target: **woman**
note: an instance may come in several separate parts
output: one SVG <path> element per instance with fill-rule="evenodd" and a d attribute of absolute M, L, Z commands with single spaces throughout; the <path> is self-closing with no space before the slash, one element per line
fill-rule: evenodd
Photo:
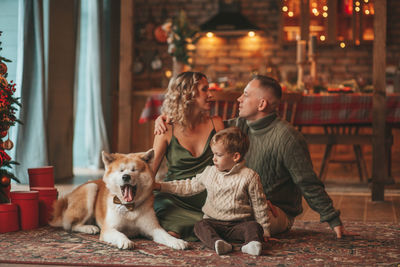
<path fill-rule="evenodd" d="M 221 117 L 209 117 L 211 95 L 208 89 L 209 85 L 205 75 L 198 72 L 185 72 L 172 79 L 169 84 L 161 112 L 167 116 L 171 123 L 167 127 L 167 132 L 155 136 L 153 147 L 155 152 L 153 171 L 156 173 L 164 156 L 166 157 L 168 170 L 165 181 L 179 180 L 193 178 L 197 173 L 201 173 L 207 165 L 212 165 L 213 155 L 209 145 L 211 138 L 215 132 L 224 128 Z M 198 240 L 193 232 L 193 227 L 196 222 L 201 220 L 203 216 L 201 210 L 206 197 L 206 191 L 191 197 L 180 197 L 165 193 L 156 193 L 154 207 L 161 226 L 172 235 L 191 241 Z"/>

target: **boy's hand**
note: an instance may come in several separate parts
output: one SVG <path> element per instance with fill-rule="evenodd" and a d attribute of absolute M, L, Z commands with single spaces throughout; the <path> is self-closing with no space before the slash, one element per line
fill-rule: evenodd
<path fill-rule="evenodd" d="M 169 117 L 168 119 L 166 115 L 159 115 L 155 121 L 154 132 L 155 135 L 159 135 L 164 134 L 167 130 L 166 124 L 170 122 Z"/>

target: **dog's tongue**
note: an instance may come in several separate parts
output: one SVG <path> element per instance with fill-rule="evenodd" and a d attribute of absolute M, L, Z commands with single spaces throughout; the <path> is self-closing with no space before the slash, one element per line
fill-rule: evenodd
<path fill-rule="evenodd" d="M 123 188 L 122 193 L 123 193 L 123 197 L 125 202 L 131 202 L 133 200 L 131 187 L 129 185 L 125 185 Z"/>

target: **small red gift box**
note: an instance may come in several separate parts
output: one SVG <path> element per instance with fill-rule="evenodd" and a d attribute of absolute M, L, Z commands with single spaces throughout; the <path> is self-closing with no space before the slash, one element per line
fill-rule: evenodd
<path fill-rule="evenodd" d="M 19 220 L 18 213 L 18 208 L 16 204 L 10 203 L 3 203 L 5 204 L 0 204 L 0 233 L 4 233 L 8 232 L 17 231 L 19 230 L 19 225 L 18 218 Z"/>
<path fill-rule="evenodd" d="M 58 192 L 56 188 L 48 187 L 30 187 L 31 191 L 38 191 L 39 193 L 39 226 L 43 226 L 47 225 L 51 217 L 53 208 L 53 203 L 56 199 L 57 201 Z"/>
<path fill-rule="evenodd" d="M 45 167 L 35 168 L 29 168 L 28 170 L 29 178 L 29 182 L 30 188 L 33 187 L 54 187 L 54 170 L 53 166 L 43 166 Z"/>
<path fill-rule="evenodd" d="M 23 230 L 27 230 L 34 229 L 38 227 L 39 217 L 39 193 L 36 191 L 11 191 L 10 193 L 11 199 L 11 203 L 18 205 L 19 214 L 19 218 L 20 228 Z"/>

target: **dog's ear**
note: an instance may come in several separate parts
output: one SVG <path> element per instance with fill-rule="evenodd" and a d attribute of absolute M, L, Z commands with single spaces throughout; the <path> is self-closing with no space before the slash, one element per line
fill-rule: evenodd
<path fill-rule="evenodd" d="M 154 149 L 151 149 L 149 150 L 142 155 L 141 158 L 142 160 L 148 163 L 150 163 L 154 157 Z"/>
<path fill-rule="evenodd" d="M 115 160 L 115 157 L 111 154 L 108 153 L 104 151 L 102 151 L 102 159 L 103 161 L 106 166 Z"/>

